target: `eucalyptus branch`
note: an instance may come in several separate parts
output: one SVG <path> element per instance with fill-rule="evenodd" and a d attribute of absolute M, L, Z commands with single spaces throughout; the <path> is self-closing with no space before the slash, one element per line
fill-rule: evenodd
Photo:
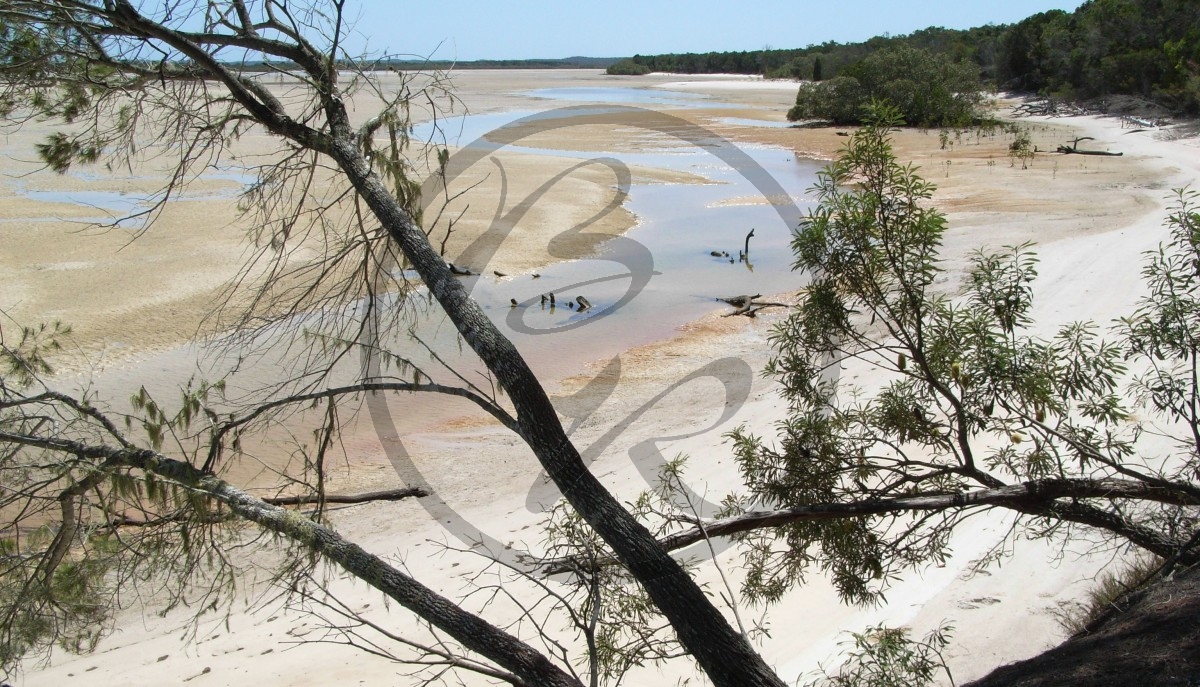
<path fill-rule="evenodd" d="M 138 469 L 172 481 L 183 487 L 206 495 L 225 505 L 235 515 L 288 538 L 302 542 L 314 552 L 337 564 L 444 631 L 468 648 L 481 654 L 533 684 L 579 686 L 578 682 L 557 668 L 538 652 L 507 633 L 466 611 L 329 528 L 278 506 L 273 506 L 191 465 L 145 449 L 115 448 L 52 437 L 33 437 L 0 431 L 0 441 L 15 444 L 69 453 L 95 459 L 108 468 L 120 467 Z"/>
<path fill-rule="evenodd" d="M 756 511 L 719 519 L 703 521 L 692 528 L 663 537 L 658 542 L 667 550 L 678 550 L 712 537 L 731 536 L 763 529 L 774 529 L 800 522 L 847 519 L 910 512 L 957 510 L 984 507 L 1001 507 L 1032 514 L 1046 514 L 1052 512 L 1095 521 L 1095 525 L 1109 529 L 1114 526 L 1107 517 L 1101 522 L 1096 513 L 1079 509 L 1077 504 L 1059 503 L 1060 498 L 1075 501 L 1082 499 L 1118 500 L 1128 499 L 1191 507 L 1200 506 L 1200 497 L 1177 485 L 1166 487 L 1128 480 L 1106 479 L 1047 479 L 993 489 L 983 489 L 961 493 L 898 497 L 865 501 L 817 504 L 767 511 Z M 567 572 L 585 563 L 572 558 L 562 558 L 542 561 L 542 569 L 547 575 Z M 597 565 L 614 565 L 618 562 L 610 558 L 598 561 Z"/>

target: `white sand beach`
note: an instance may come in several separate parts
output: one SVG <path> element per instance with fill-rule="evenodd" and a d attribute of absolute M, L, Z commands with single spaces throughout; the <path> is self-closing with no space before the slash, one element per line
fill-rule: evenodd
<path fill-rule="evenodd" d="M 1036 290 L 1038 333 L 1050 334 L 1068 320 L 1093 319 L 1103 324 L 1127 310 L 1140 292 L 1140 254 L 1163 241 L 1170 190 L 1200 181 L 1200 142 L 1154 130 L 1131 133 L 1114 118 L 1024 119 L 1041 151 L 1080 135 L 1095 137 L 1089 147 L 1124 152 L 1120 158 L 1039 154 L 1028 170 L 1009 163 L 1006 137 L 966 134 L 943 150 L 936 132 L 903 130 L 894 137 L 897 154 L 939 185 L 933 201 L 950 221 L 943 254 L 951 294 L 971 250 L 1034 241 L 1041 260 Z M 221 286 L 232 277 L 245 250 L 244 231 L 228 197 L 206 197 L 185 210 L 169 211 L 158 225 L 134 242 L 119 232 L 82 231 L 68 220 L 87 214 L 76 205 L 33 202 L 21 189 L 64 184 L 87 189 L 88 179 L 38 175 L 0 187 L 0 308 L 18 320 L 55 317 L 74 324 L 77 336 L 68 369 L 136 366 L 150 353 L 178 346 L 199 332 Z M 835 663 L 844 633 L 880 623 L 910 627 L 918 636 L 945 622 L 955 628 L 948 659 L 958 684 L 1054 645 L 1064 638 L 1054 613 L 1081 597 L 1112 554 L 1088 555 L 1085 545 L 1017 540 L 1011 555 L 978 574 L 971 567 L 1005 537 L 1009 519 L 974 517 L 958 532 L 947 564 L 912 573 L 888 590 L 886 604 L 876 608 L 846 607 L 817 573 L 768 613 L 770 634 L 760 649 L 788 683 Z M 642 470 L 654 456 L 689 455 L 688 483 L 712 502 L 736 488 L 737 472 L 722 434 L 741 424 L 769 437 L 785 411 L 770 381 L 758 374 L 771 353 L 765 337 L 780 314 L 726 318 L 716 302 L 710 314 L 679 329 L 673 337 L 624 351 L 617 390 L 572 435 L 579 446 L 588 447 L 628 420 L 591 468 L 621 499 L 632 499 L 647 486 Z M 72 684 L 212 687 L 252 684 L 307 686 L 409 684 L 408 668 L 332 641 L 312 616 L 274 601 L 259 605 L 238 602 L 228 612 L 202 617 L 193 636 L 187 630 L 193 609 L 177 609 L 162 617 L 134 598 L 94 653 L 80 656 L 56 651 L 47 664 L 30 667 L 16 685 L 55 687 Z M 537 88 L 643 87 L 703 94 L 727 107 L 677 113 L 742 145 L 776 147 L 799 157 L 830 159 L 846 139 L 836 131 L 746 126 L 723 121 L 730 117 L 780 122 L 794 97 L 795 84 L 672 75 L 619 79 L 590 72 L 464 72 L 456 80 L 472 113 L 537 108 L 542 104 L 522 94 Z M 540 468 L 523 444 L 489 420 L 464 412 L 462 418 L 402 439 L 413 461 L 453 511 L 505 544 L 538 546 L 540 516 L 525 505 Z M 446 545 L 465 547 L 416 500 L 335 509 L 330 520 L 348 538 L 407 567 L 414 576 L 455 599 L 471 591 L 471 577 L 485 567 L 482 557 L 446 551 Z M 499 260 L 497 269 L 528 273 L 554 260 L 544 249 L 550 237 L 604 207 L 611 197 L 611 176 L 586 169 L 525 221 L 521 241 Z M 379 438 L 365 420 L 345 437 L 345 457 L 330 478 L 331 491 L 346 493 L 401 486 Z M 410 614 L 332 570 L 328 583 L 343 603 L 397 633 L 423 636 Z M 642 408 L 678 380 L 718 359 L 730 361 L 716 373 L 726 379 L 750 372 L 749 398 L 727 419 L 719 381 L 711 376 L 677 388 L 640 415 Z M 634 131 L 585 129 L 536 145 L 551 150 L 642 149 Z M 566 156 L 513 153 L 508 178 L 523 191 L 579 160 Z M 37 129 L 9 137 L 0 171 L 10 175 L 29 173 Z M 635 670 L 626 684 L 705 684 L 683 661 L 666 670 Z M 610 362 L 605 358 L 567 379 L 547 380 L 556 398 L 568 398 Z M 659 183 L 695 183 L 699 177 L 640 167 L 634 174 Z M 616 236 L 637 225 L 638 218 L 624 211 L 610 215 L 600 232 Z M 271 598 L 279 592 L 249 572 L 243 589 L 251 601 Z M 493 209 L 478 207 L 456 241 L 485 230 Z M 493 621 L 517 620 L 516 607 L 501 602 L 487 611 Z M 869 389 L 871 372 L 850 366 L 842 378 Z M 140 190 L 147 182 L 133 178 L 109 182 L 107 190 Z M 700 577 L 715 588 L 721 583 L 713 566 L 704 565 Z M 718 558 L 726 571 L 736 570 L 735 550 Z M 577 246 L 577 258 L 597 249 L 592 241 Z M 464 675 L 464 684 L 488 684 L 478 676 Z"/>

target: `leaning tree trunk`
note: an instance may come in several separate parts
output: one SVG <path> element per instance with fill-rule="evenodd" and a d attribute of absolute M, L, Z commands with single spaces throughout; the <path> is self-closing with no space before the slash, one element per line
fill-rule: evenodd
<path fill-rule="evenodd" d="M 128 0 L 62 3 L 78 9 L 80 20 L 64 9 L 62 21 L 86 35 L 107 33 L 145 44 L 165 44 L 193 62 L 194 69 L 226 86 L 230 99 L 245 108 L 246 117 L 264 125 L 268 130 L 303 147 L 327 155 L 338 165 L 411 263 L 462 336 L 504 387 L 516 409 L 520 434 L 569 502 L 613 549 L 671 623 L 683 645 L 718 686 L 765 685 L 783 687 L 783 683 L 654 538 L 586 468 L 576 448 L 568 439 L 547 394 L 511 342 L 490 322 L 413 221 L 370 167 L 337 88 L 337 45 L 327 55 L 317 51 L 312 44 L 283 27 L 284 39 L 265 38 L 248 18 L 245 3 L 237 3 L 242 32 L 235 34 L 194 34 L 172 28 L 143 14 Z M 327 131 L 292 118 L 282 103 L 264 88 L 216 59 L 214 46 L 232 46 L 289 60 L 305 71 L 326 118 Z M 480 648 L 479 652 L 504 665 L 493 649 Z M 278 31 L 272 16 L 266 27 Z"/>
<path fill-rule="evenodd" d="M 672 625 L 681 642 L 717 686 L 768 685 L 782 687 L 783 683 L 743 636 L 739 634 L 672 557 L 657 542 L 651 533 L 626 510 L 586 467 L 573 443 L 569 440 L 544 389 L 513 344 L 493 324 L 433 248 L 423 232 L 390 193 L 362 155 L 341 103 L 328 103 L 332 124 L 331 155 L 413 266 L 470 347 L 502 384 L 516 410 L 521 435 L 568 501 L 613 550 L 642 585 Z"/>

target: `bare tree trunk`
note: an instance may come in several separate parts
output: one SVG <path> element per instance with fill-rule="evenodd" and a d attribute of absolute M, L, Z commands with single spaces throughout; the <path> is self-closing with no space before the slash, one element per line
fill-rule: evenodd
<path fill-rule="evenodd" d="M 568 501 L 617 554 L 671 623 L 681 642 L 718 687 L 741 685 L 769 685 L 782 687 L 783 683 L 653 536 L 607 490 L 587 469 L 574 445 L 570 442 L 544 389 L 514 346 L 490 321 L 430 245 L 426 236 L 394 199 L 360 153 L 343 106 L 327 101 L 327 111 L 333 124 L 330 154 L 404 253 L 465 340 L 503 386 L 516 409 L 519 432 Z"/>
<path fill-rule="evenodd" d="M 353 129 L 337 83 L 337 44 L 326 54 L 270 14 L 275 3 L 268 4 L 268 30 L 282 33 L 283 39 L 264 37 L 248 18 L 245 4 L 238 2 L 240 27 L 236 34 L 193 33 L 172 28 L 143 13 L 127 0 L 101 3 L 69 3 L 82 17 L 73 26 L 86 35 L 110 32 L 123 40 L 168 46 L 190 61 L 186 72 L 219 82 L 245 111 L 245 118 L 261 123 L 272 133 L 332 159 L 403 252 L 459 332 L 507 392 L 517 414 L 516 429 L 570 503 L 622 559 L 672 625 L 681 642 L 717 686 L 784 684 L 646 529 L 590 473 L 564 431 L 546 393 L 515 347 L 486 317 L 410 215 L 372 169 L 358 131 Z M 538 684 L 575 684 L 571 679 L 551 671 L 550 661 L 523 644 L 497 636 L 494 628 L 443 599 L 411 598 L 411 607 L 424 617 L 463 618 L 451 631 L 465 645 Z M 283 103 L 259 83 L 242 76 L 215 57 L 220 45 L 260 52 L 291 61 L 308 75 L 314 108 L 324 115 L 300 121 L 289 115 Z M 341 556 L 349 571 L 376 585 L 401 574 L 377 559 L 365 559 L 346 542 L 325 541 L 323 531 L 305 530 L 319 538 L 310 545 L 329 556 Z M 288 523 L 265 515 L 258 505 L 244 504 L 246 518 L 280 527 Z M 35 20 L 42 11 L 37 2 L 21 3 Z M 335 38 L 341 29 L 341 3 L 335 3 Z M 75 10 L 61 12 L 70 25 Z M 484 636 L 472 638 L 471 622 Z"/>

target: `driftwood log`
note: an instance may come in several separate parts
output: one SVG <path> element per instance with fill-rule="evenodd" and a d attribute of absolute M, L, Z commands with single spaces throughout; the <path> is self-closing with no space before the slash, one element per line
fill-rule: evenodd
<path fill-rule="evenodd" d="M 1047 116 L 1051 117 L 1076 116 L 1091 114 L 1092 112 L 1082 107 L 1069 103 L 1052 100 L 1041 100 L 1043 101 L 1028 102 L 1014 107 L 1012 111 L 1015 116 Z"/>
<path fill-rule="evenodd" d="M 1103 156 L 1122 156 L 1124 152 L 1119 152 L 1115 153 L 1106 151 L 1086 150 L 1082 150 L 1078 149 L 1079 142 L 1087 140 L 1094 140 L 1094 137 L 1077 137 L 1072 141 L 1070 145 L 1059 145 L 1056 151 L 1062 154 L 1073 154 Z"/>
<path fill-rule="evenodd" d="M 758 311 L 771 307 L 791 307 L 787 304 L 775 302 L 764 302 L 756 300 L 761 297 L 761 294 L 745 295 L 729 297 L 721 297 L 716 299 L 728 304 L 736 309 L 732 312 L 722 316 L 727 317 L 741 315 L 749 317 L 756 317 Z"/>
<path fill-rule="evenodd" d="M 1115 152 L 1092 150 L 1082 150 L 1074 148 L 1070 148 L 1065 146 L 1059 146 L 1057 152 L 1064 154 L 1073 154 L 1099 156 L 1123 156 L 1123 152 Z"/>

